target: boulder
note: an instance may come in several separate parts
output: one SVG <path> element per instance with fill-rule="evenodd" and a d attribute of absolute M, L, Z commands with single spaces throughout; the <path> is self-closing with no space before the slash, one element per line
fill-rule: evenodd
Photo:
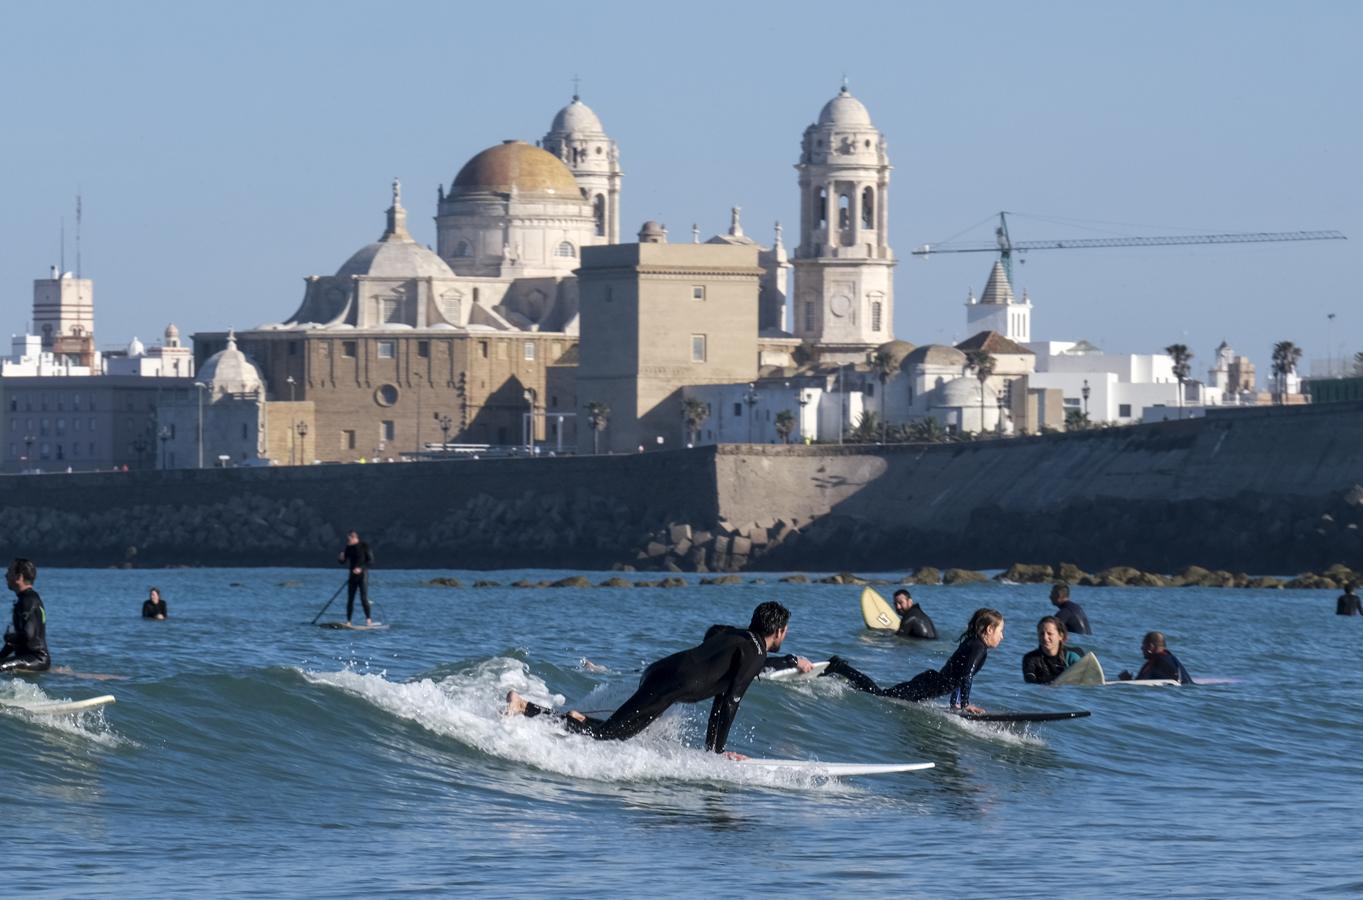
<path fill-rule="evenodd" d="M 1287 582 L 1284 587 L 1290 589 L 1316 589 L 1327 590 L 1337 589 L 1341 587 L 1333 578 L 1310 572 L 1301 574 Z"/>
<path fill-rule="evenodd" d="M 1048 583 L 1054 580 L 1055 575 L 1051 566 L 1043 564 L 1030 564 L 1014 563 L 1005 571 L 996 576 L 996 580 L 1022 584 L 1033 584 Z"/>
<path fill-rule="evenodd" d="M 1349 507 L 1358 508 L 1363 507 L 1363 485 L 1356 484 L 1342 494 L 1342 501 Z"/>
<path fill-rule="evenodd" d="M 690 524 L 675 524 L 670 527 L 669 531 L 671 543 L 675 544 L 679 544 L 684 541 L 690 541 L 692 534 L 692 530 Z"/>
<path fill-rule="evenodd" d="M 923 566 L 916 569 L 910 580 L 906 578 L 903 583 L 923 585 L 934 585 L 942 583 L 942 574 L 937 568 L 930 566 Z"/>
<path fill-rule="evenodd" d="M 484 580 L 480 579 L 475 581 L 473 585 L 474 588 L 495 588 L 501 586 L 499 582 L 490 580 Z"/>
<path fill-rule="evenodd" d="M 1282 580 L 1272 576 L 1261 576 L 1259 577 L 1251 578 L 1246 586 L 1251 588 L 1266 589 L 1283 589 L 1284 583 Z"/>
<path fill-rule="evenodd" d="M 679 557 L 686 557 L 693 547 L 692 542 L 688 537 L 676 542 L 672 552 Z"/>
<path fill-rule="evenodd" d="M 751 539 L 742 536 L 732 538 L 729 552 L 733 555 L 738 555 L 747 556 L 751 554 L 752 547 L 752 543 Z"/>
<path fill-rule="evenodd" d="M 612 576 L 599 584 L 599 587 L 610 588 L 628 588 L 633 586 L 629 581 L 618 576 Z"/>
<path fill-rule="evenodd" d="M 442 577 L 431 578 L 427 583 L 433 586 L 441 586 L 455 588 L 463 588 L 462 582 L 459 579 L 451 577 Z"/>
<path fill-rule="evenodd" d="M 666 545 L 657 541 L 650 541 L 646 546 L 643 552 L 645 557 L 655 559 L 666 555 L 668 549 Z"/>
<path fill-rule="evenodd" d="M 585 576 L 579 575 L 566 577 L 552 582 L 547 586 L 555 588 L 589 588 L 594 586 L 591 580 Z"/>
<path fill-rule="evenodd" d="M 726 574 L 709 578 L 702 578 L 699 583 L 702 585 L 740 585 L 744 583 L 743 579 L 739 576 L 735 574 Z"/>
<path fill-rule="evenodd" d="M 656 583 L 656 586 L 660 588 L 675 588 L 686 587 L 687 583 L 685 579 L 674 577 L 667 577 Z"/>
<path fill-rule="evenodd" d="M 941 582 L 945 585 L 983 583 L 989 580 L 985 574 L 979 571 L 956 568 L 949 568 L 943 574 Z"/>
<path fill-rule="evenodd" d="M 1075 564 L 1062 562 L 1056 569 L 1056 573 L 1058 580 L 1073 584 L 1078 583 L 1088 574 Z"/>
<path fill-rule="evenodd" d="M 713 536 L 711 532 L 702 530 L 697 530 L 691 536 L 691 540 L 694 546 L 703 547 L 707 545 L 713 540 Z"/>
<path fill-rule="evenodd" d="M 522 579 L 512 582 L 510 586 L 516 588 L 539 588 L 546 585 L 542 582 L 537 582 L 526 579 Z"/>
<path fill-rule="evenodd" d="M 779 579 L 781 583 L 794 584 L 808 584 L 809 580 L 808 577 L 802 574 L 797 573 L 795 574 L 785 576 Z"/>
<path fill-rule="evenodd" d="M 679 573 L 685 571 L 671 558 L 664 559 L 663 568 L 665 571 Z"/>

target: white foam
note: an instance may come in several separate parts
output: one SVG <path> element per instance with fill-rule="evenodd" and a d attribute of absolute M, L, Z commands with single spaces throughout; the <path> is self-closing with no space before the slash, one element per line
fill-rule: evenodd
<path fill-rule="evenodd" d="M 51 696 L 43 691 L 38 685 L 21 679 L 9 679 L 5 689 L 0 689 L 0 713 L 20 718 L 47 729 L 72 735 L 106 747 L 135 745 L 135 743 L 115 733 L 105 717 L 103 707 L 98 707 L 69 714 L 32 713 L 16 707 L 4 705 L 8 701 L 30 704 L 41 704 L 70 701 L 77 698 Z"/>
<path fill-rule="evenodd" d="M 600 741 L 568 733 L 551 717 L 502 716 L 507 690 L 514 690 L 541 705 L 553 698 L 559 706 L 564 698 L 552 696 L 546 685 L 517 660 L 497 657 L 468 671 L 436 681 L 425 679 L 402 683 L 391 682 L 380 676 L 349 671 L 301 673 L 308 682 L 332 686 L 364 699 L 383 710 L 494 757 L 519 762 L 565 776 L 607 782 L 674 780 L 720 782 L 786 788 L 848 791 L 846 784 L 827 777 L 783 770 L 736 766 L 717 755 L 683 745 L 684 720 L 679 714 L 666 716 L 629 741 Z"/>

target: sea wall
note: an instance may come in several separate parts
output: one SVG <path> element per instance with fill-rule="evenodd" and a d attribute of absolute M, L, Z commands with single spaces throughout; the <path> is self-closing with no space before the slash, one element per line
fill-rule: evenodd
<path fill-rule="evenodd" d="M 1227 412 L 1193 420 L 1080 433 L 957 444 L 877 447 L 732 446 L 616 456 L 485 460 L 259 469 L 0 476 L 0 538 L 11 555 L 29 555 L 47 565 L 331 565 L 345 531 L 354 527 L 373 544 L 380 565 L 485 569 L 517 567 L 636 568 L 723 571 L 754 569 L 818 570 L 1006 567 L 1013 562 L 1074 563 L 1090 571 L 1120 564 L 1169 573 L 1188 565 L 1258 573 L 1318 570 L 1332 563 L 1363 564 L 1363 402 Z"/>

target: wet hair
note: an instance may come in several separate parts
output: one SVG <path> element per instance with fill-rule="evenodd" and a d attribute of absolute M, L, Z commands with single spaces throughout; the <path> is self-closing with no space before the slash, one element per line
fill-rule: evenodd
<path fill-rule="evenodd" d="M 1166 649 L 1166 640 L 1164 634 L 1158 631 L 1153 631 L 1146 633 L 1142 641 L 1142 647 L 1150 645 L 1157 650 L 1162 650 Z"/>
<path fill-rule="evenodd" d="M 9 571 L 29 584 L 33 584 L 36 580 L 37 569 L 35 564 L 31 560 L 24 558 L 15 558 L 10 565 Z"/>
<path fill-rule="evenodd" d="M 1051 596 L 1054 598 L 1068 597 L 1070 594 L 1070 585 L 1066 582 L 1062 581 L 1054 584 L 1051 590 Z"/>
<path fill-rule="evenodd" d="M 1056 617 L 1051 615 L 1043 616 L 1038 622 L 1037 625 L 1038 638 L 1046 625 L 1053 625 L 1057 631 L 1060 641 L 1059 653 L 1063 655 L 1068 637 L 1067 630 L 1063 623 Z"/>
<path fill-rule="evenodd" d="M 760 604 L 754 609 L 749 627 L 750 630 L 761 637 L 767 637 L 775 634 L 788 625 L 790 614 L 789 610 L 777 601 L 767 601 Z"/>
<path fill-rule="evenodd" d="M 161 592 L 160 588 L 155 586 L 148 587 L 149 600 L 150 598 L 150 594 L 155 593 L 158 599 L 162 598 L 161 597 Z"/>
<path fill-rule="evenodd" d="M 1003 623 L 1004 617 L 999 611 L 989 608 L 981 608 L 976 610 L 958 641 L 963 641 L 972 636 L 980 637 L 995 626 Z"/>
<path fill-rule="evenodd" d="M 912 596 L 909 590 L 906 588 L 901 587 L 894 591 L 891 599 L 897 599 L 901 594 L 910 599 L 911 601 Z"/>

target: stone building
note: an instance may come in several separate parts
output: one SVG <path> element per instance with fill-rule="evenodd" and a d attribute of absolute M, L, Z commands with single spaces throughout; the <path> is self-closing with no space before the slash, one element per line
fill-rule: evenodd
<path fill-rule="evenodd" d="M 93 280 L 76 278 L 69 273 L 60 273 L 54 266 L 50 278 L 34 280 L 32 331 L 41 338 L 43 351 L 53 354 L 57 359 L 77 366 L 99 368 L 94 343 Z"/>
<path fill-rule="evenodd" d="M 598 443 L 601 451 L 630 452 L 639 448 L 680 447 L 687 441 L 681 408 L 684 386 L 752 381 L 757 376 L 758 290 L 763 271 L 758 265 L 758 248 L 744 243 L 670 244 L 662 227 L 651 221 L 644 224 L 636 244 L 587 248 L 579 274 L 583 330 L 576 378 L 578 405 L 604 404 L 610 408 L 609 425 L 598 435 L 586 426 L 578 428 L 578 451 L 590 453 Z"/>

